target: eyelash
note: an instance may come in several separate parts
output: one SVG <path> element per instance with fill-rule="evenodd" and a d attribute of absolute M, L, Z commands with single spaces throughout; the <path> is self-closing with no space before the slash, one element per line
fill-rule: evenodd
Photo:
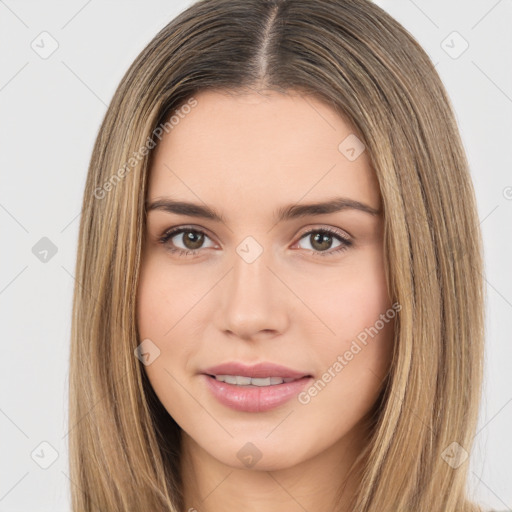
<path fill-rule="evenodd" d="M 321 257 L 336 255 L 348 249 L 353 243 L 347 238 L 341 235 L 338 231 L 328 228 L 317 228 L 303 233 L 299 240 L 299 241 L 309 235 L 316 233 L 328 234 L 339 240 L 341 244 L 336 250 L 330 251 L 319 251 L 309 250 L 316 256 L 323 256 Z M 164 245 L 166 245 L 170 239 L 179 234 L 186 232 L 190 232 L 202 234 L 209 236 L 203 231 L 198 229 L 186 227 L 180 227 L 178 228 L 172 228 L 164 232 L 162 236 L 158 238 L 158 242 Z M 191 255 L 195 255 L 202 249 L 190 250 L 185 250 L 180 248 L 169 247 L 167 249 L 172 253 L 176 254 L 180 257 L 185 257 Z"/>

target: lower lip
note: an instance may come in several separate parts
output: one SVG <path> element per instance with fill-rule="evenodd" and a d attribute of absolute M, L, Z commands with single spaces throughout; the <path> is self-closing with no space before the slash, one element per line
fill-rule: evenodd
<path fill-rule="evenodd" d="M 235 410 L 247 412 L 262 412 L 270 410 L 285 403 L 301 392 L 304 388 L 312 379 L 312 377 L 304 377 L 291 382 L 268 386 L 257 387 L 241 386 L 226 383 L 217 380 L 213 377 L 203 374 L 202 376 L 206 381 L 207 386 L 218 401 L 222 404 Z"/>

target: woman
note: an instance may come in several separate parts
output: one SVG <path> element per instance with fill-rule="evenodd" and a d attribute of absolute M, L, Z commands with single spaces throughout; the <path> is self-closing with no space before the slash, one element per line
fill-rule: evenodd
<path fill-rule="evenodd" d="M 466 476 L 477 417 L 482 370 L 483 326 L 482 249 L 474 194 L 462 145 L 446 92 L 427 55 L 406 30 L 376 5 L 364 0 L 203 0 L 190 7 L 167 25 L 139 55 L 122 80 L 105 117 L 94 148 L 85 191 L 77 260 L 70 376 L 70 456 L 73 509 L 199 511 L 262 510 L 466 512 L 480 510 L 465 494 Z"/>

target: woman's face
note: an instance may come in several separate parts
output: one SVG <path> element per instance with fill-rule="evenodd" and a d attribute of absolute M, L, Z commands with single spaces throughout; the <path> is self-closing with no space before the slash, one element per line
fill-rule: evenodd
<path fill-rule="evenodd" d="M 362 420 L 374 404 L 390 362 L 395 312 L 386 288 L 383 247 L 383 219 L 378 185 L 365 150 L 350 128 L 329 106 L 312 97 L 278 93 L 237 95 L 210 91 L 198 93 L 191 107 L 183 110 L 156 148 L 149 181 L 147 227 L 138 299 L 137 323 L 147 375 L 162 404 L 184 431 L 184 439 L 199 455 L 233 467 L 272 470 L 291 467 L 326 452 L 335 457 L 364 438 Z M 228 375 L 224 382 L 211 375 Z"/>

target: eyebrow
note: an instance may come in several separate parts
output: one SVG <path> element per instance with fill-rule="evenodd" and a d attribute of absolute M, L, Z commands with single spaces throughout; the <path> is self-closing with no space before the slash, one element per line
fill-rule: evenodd
<path fill-rule="evenodd" d="M 294 219 L 307 216 L 312 216 L 333 213 L 348 210 L 357 210 L 377 217 L 382 212 L 364 203 L 351 199 L 343 197 L 338 197 L 333 199 L 322 202 L 303 204 L 295 204 L 282 207 L 276 210 L 274 215 L 278 222 Z M 146 211 L 157 210 L 194 217 L 204 218 L 219 222 L 226 223 L 224 217 L 213 208 L 206 205 L 202 205 L 183 201 L 177 201 L 167 198 L 162 198 L 146 204 Z"/>

